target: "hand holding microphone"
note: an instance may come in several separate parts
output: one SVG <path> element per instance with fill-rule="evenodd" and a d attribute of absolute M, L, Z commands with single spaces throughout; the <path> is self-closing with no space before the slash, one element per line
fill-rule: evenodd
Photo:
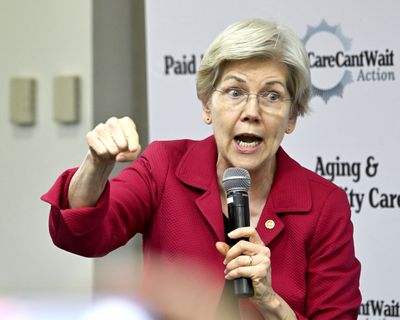
<path fill-rule="evenodd" d="M 247 170 L 240 168 L 229 168 L 225 170 L 222 181 L 224 189 L 227 195 L 227 200 L 229 219 L 229 232 L 237 229 L 238 228 L 250 226 L 249 204 L 248 199 L 248 192 L 251 182 L 250 176 Z M 233 280 L 234 284 L 234 294 L 240 297 L 251 297 L 254 293 L 251 279 L 242 277 Z M 232 239 L 232 246 L 236 244 L 241 240 L 248 241 L 248 238 Z M 253 261 L 252 256 L 249 256 L 249 266 L 251 266 Z"/>
<path fill-rule="evenodd" d="M 237 297 L 251 297 L 254 302 L 262 308 L 265 304 L 275 300 L 277 296 L 272 287 L 271 274 L 271 253 L 269 248 L 263 242 L 255 228 L 250 226 L 250 221 L 248 193 L 250 186 L 250 175 L 246 170 L 239 168 L 228 168 L 224 173 L 222 180 L 227 197 L 230 226 L 228 237 L 233 241 L 229 245 L 223 242 L 217 242 L 216 246 L 219 252 L 225 256 L 225 278 L 229 280 L 233 280 L 234 292 Z"/>

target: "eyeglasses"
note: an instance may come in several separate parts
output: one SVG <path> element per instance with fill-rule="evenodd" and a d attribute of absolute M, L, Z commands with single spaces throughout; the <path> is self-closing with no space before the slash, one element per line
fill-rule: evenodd
<path fill-rule="evenodd" d="M 292 101 L 292 99 L 277 92 L 273 91 L 264 91 L 257 93 L 251 93 L 243 89 L 236 87 L 230 87 L 226 88 L 218 89 L 214 87 L 214 91 L 220 92 L 221 102 L 228 106 L 235 107 L 240 107 L 246 105 L 249 99 L 249 96 L 253 95 L 257 97 L 257 101 L 260 106 L 267 110 L 276 110 L 281 108 L 283 101 Z"/>

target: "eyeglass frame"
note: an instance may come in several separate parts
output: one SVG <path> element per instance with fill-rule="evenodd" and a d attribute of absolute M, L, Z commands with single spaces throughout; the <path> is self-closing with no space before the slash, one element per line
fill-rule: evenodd
<path fill-rule="evenodd" d="M 257 98 L 257 104 L 262 106 L 267 107 L 261 103 L 261 105 L 259 97 L 263 94 L 276 92 L 274 91 L 270 91 L 266 90 L 258 93 L 252 93 L 243 89 L 235 87 L 229 87 L 231 88 L 227 88 L 224 90 L 236 89 L 240 91 L 246 96 L 245 100 L 241 101 L 236 105 L 235 106 L 244 106 L 248 103 L 250 95 L 251 96 L 256 96 Z M 275 101 L 278 102 L 282 102 L 289 101 L 293 102 L 293 98 L 291 97 L 285 97 L 281 94 L 277 92 L 275 93 L 279 95 L 280 100 Z M 228 95 L 228 93 L 222 89 L 217 89 L 217 88 L 213 86 L 213 92 L 217 91 L 223 95 Z M 242 105 L 243 101 L 245 101 L 246 102 Z M 271 103 L 274 104 L 274 102 Z"/>

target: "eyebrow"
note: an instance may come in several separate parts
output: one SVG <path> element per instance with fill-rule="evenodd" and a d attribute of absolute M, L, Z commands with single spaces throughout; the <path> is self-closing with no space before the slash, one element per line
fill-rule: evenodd
<path fill-rule="evenodd" d="M 234 75 L 229 75 L 222 79 L 222 83 L 223 82 L 230 80 L 235 80 L 241 83 L 245 83 L 247 82 L 243 79 Z M 264 83 L 264 86 L 269 86 L 277 84 L 281 86 L 285 89 L 287 89 L 287 87 L 283 82 L 276 80 L 272 81 L 266 81 L 268 82 Z"/>
<path fill-rule="evenodd" d="M 224 81 L 231 80 L 235 80 L 242 83 L 245 83 L 246 81 L 236 76 L 233 75 L 229 75 L 227 76 L 223 79 L 221 80 Z"/>

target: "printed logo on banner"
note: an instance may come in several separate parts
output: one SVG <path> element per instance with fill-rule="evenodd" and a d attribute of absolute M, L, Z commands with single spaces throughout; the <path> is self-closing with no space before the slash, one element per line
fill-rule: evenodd
<path fill-rule="evenodd" d="M 369 299 L 369 300 L 363 302 L 359 309 L 359 315 L 358 320 L 381 320 L 390 318 L 392 319 L 396 319 L 400 318 L 400 302 L 395 300 L 388 301 L 382 300 Z"/>
<path fill-rule="evenodd" d="M 312 26 L 308 25 L 306 33 L 302 40 L 307 50 L 312 74 L 313 95 L 321 97 L 326 104 L 333 96 L 342 97 L 346 87 L 356 82 L 369 82 L 367 83 L 396 81 L 394 54 L 394 50 L 390 48 L 382 49 L 373 48 L 361 49 L 353 49 L 353 39 L 347 36 L 342 30 L 341 25 L 330 25 L 323 19 L 318 26 Z M 167 76 L 180 76 L 195 75 L 202 59 L 203 54 L 185 53 L 181 55 L 175 55 L 167 54 L 163 56 L 163 73 Z"/>
<path fill-rule="evenodd" d="M 302 40 L 308 52 L 312 74 L 313 88 L 313 94 L 322 98 L 327 103 L 332 96 L 343 97 L 344 88 L 352 83 L 361 81 L 368 82 L 395 81 L 394 62 L 394 53 L 393 49 L 388 49 L 383 50 L 375 49 L 367 49 L 356 51 L 352 50 L 352 39 L 344 35 L 340 25 L 331 26 L 324 20 L 317 26 L 307 26 L 306 34 Z"/>
<path fill-rule="evenodd" d="M 194 54 L 184 54 L 180 57 L 175 57 L 171 55 L 164 55 L 164 75 L 196 75 L 198 67 L 204 55 L 197 56 Z"/>

